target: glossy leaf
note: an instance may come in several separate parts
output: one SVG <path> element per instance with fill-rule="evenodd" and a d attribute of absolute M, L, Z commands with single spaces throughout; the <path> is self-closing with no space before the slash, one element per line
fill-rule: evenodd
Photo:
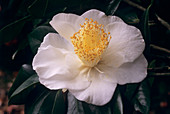
<path fill-rule="evenodd" d="M 18 87 L 12 94 L 9 99 L 9 104 L 24 104 L 26 101 L 27 97 L 32 90 L 35 86 L 35 85 L 39 83 L 38 76 L 35 74 L 31 76 Z"/>
<path fill-rule="evenodd" d="M 56 91 L 52 91 L 48 89 L 41 85 L 37 86 L 30 94 L 30 95 L 27 100 L 25 107 L 26 107 L 25 109 L 25 113 L 32 114 L 45 114 L 49 113 L 50 114 L 54 114 L 58 113 L 60 114 L 64 114 L 66 110 L 65 111 L 65 107 L 63 95 L 61 90 Z"/>
<path fill-rule="evenodd" d="M 135 110 L 140 112 L 144 114 L 148 114 L 149 113 L 150 105 L 150 94 L 152 83 L 153 82 L 149 80 L 151 79 L 146 78 L 148 79 L 146 79 L 142 82 L 141 83 L 139 87 L 137 92 L 136 93 L 136 94 L 133 99 L 134 106 Z"/>
<path fill-rule="evenodd" d="M 69 92 L 67 96 L 68 102 L 68 106 L 67 113 L 70 114 L 75 114 L 73 113 L 78 114 L 84 114 L 84 110 L 82 104 L 83 103 L 79 101 Z"/>
<path fill-rule="evenodd" d="M 68 112 L 66 113 L 73 114 L 95 114 L 93 113 L 101 114 L 105 114 L 103 113 L 110 114 L 123 114 L 123 104 L 120 92 L 118 88 L 116 89 L 118 90 L 116 90 L 112 99 L 109 103 L 103 106 L 98 106 L 86 103 L 78 100 L 70 93 L 68 93 Z"/>
<path fill-rule="evenodd" d="M 24 65 L 23 65 L 19 71 L 19 72 L 11 88 L 10 89 L 9 94 L 8 92 L 8 97 L 12 97 L 11 96 L 18 87 L 23 83 L 24 83 L 24 81 L 28 79 L 28 78 L 34 74 L 35 74 L 35 73 L 32 68 L 31 65 L 26 64 Z"/>
<path fill-rule="evenodd" d="M 127 102 L 131 102 L 134 97 L 135 96 L 137 91 L 138 91 L 138 88 L 140 84 L 138 83 L 135 83 L 131 84 L 127 84 L 123 86 L 126 88 L 124 91 L 120 91 L 122 92 L 123 95 L 124 93 L 125 98 L 126 96 Z"/>
<path fill-rule="evenodd" d="M 121 1 L 122 0 L 111 0 L 108 6 L 106 11 L 106 15 L 113 15 L 117 9 Z"/>
<path fill-rule="evenodd" d="M 30 46 L 33 53 L 36 54 L 39 47 L 41 43 L 42 42 L 45 35 L 51 32 L 51 33 L 55 33 L 56 32 L 52 27 L 46 26 L 40 26 L 35 29 L 28 35 L 29 41 Z"/>
<path fill-rule="evenodd" d="M 145 39 L 146 47 L 144 53 L 148 59 L 149 55 L 148 55 L 150 52 L 150 50 L 151 36 L 149 24 L 149 13 L 153 3 L 153 0 L 151 0 L 151 3 L 145 11 L 143 15 L 143 17 L 141 21 L 141 32 L 143 33 L 144 41 Z"/>
<path fill-rule="evenodd" d="M 143 29 L 142 30 L 143 34 L 146 44 L 145 52 L 143 53 L 146 53 L 146 56 L 149 52 L 150 54 L 150 39 L 151 41 L 150 36 L 150 31 L 148 22 L 149 20 L 149 11 L 151 6 L 149 6 L 144 13 L 144 14 L 143 18 L 144 16 L 143 24 Z"/>
<path fill-rule="evenodd" d="M 35 87 L 31 92 L 27 98 L 27 100 L 25 104 L 25 113 L 28 114 L 37 114 L 39 112 L 40 108 L 46 97 L 50 94 L 48 89 L 41 85 L 39 85 Z"/>
<path fill-rule="evenodd" d="M 66 112 L 65 107 L 64 99 L 63 94 L 61 90 L 57 90 L 59 91 L 50 91 L 50 93 L 44 101 L 41 107 L 40 108 L 39 113 L 44 114 L 50 113 L 51 114 L 55 114 L 59 113 L 60 114 L 64 114 Z M 48 103 L 48 107 L 47 105 Z"/>
<path fill-rule="evenodd" d="M 62 92 L 62 90 L 60 90 L 56 93 L 53 106 L 52 110 L 52 114 L 60 113 L 61 114 L 66 113 L 66 105 L 65 101 L 66 101 Z"/>
<path fill-rule="evenodd" d="M 23 18 L 7 25 L 8 26 L 3 27 L 0 31 L 0 45 L 2 45 L 2 44 L 10 41 L 14 39 L 19 35 L 22 30 L 22 29 L 24 26 L 27 20 L 28 22 L 28 20 L 32 18 L 29 16 L 27 16 Z"/>
<path fill-rule="evenodd" d="M 135 97 L 138 90 L 138 88 L 140 84 L 136 83 L 132 83 L 134 84 L 130 84 L 122 85 L 120 87 L 121 94 L 122 96 L 123 104 L 124 108 L 123 106 L 123 112 L 126 114 L 130 114 L 134 112 L 134 103 L 132 101 L 134 97 Z"/>
<path fill-rule="evenodd" d="M 125 90 L 123 91 L 121 91 L 122 96 L 123 96 L 124 112 L 125 113 L 133 113 L 134 110 L 142 113 L 143 114 L 147 114 L 149 113 L 150 105 L 150 95 L 151 87 L 153 82 L 153 78 L 146 78 L 145 80 L 140 83 L 136 83 L 123 85 L 123 86 Z"/>
<path fill-rule="evenodd" d="M 118 86 L 115 92 L 111 102 L 111 108 L 113 112 L 111 113 L 114 114 L 123 114 L 123 103 L 121 94 L 119 88 L 118 87 L 120 86 Z"/>

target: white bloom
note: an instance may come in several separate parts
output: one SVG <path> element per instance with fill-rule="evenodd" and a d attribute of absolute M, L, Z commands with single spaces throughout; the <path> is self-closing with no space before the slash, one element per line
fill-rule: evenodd
<path fill-rule="evenodd" d="M 145 44 L 140 31 L 136 28 L 132 26 L 127 25 L 119 18 L 115 16 L 106 16 L 103 12 L 93 9 L 86 12 L 80 16 L 73 14 L 68 14 L 62 13 L 55 15 L 50 23 L 51 25 L 59 34 L 54 33 L 50 33 L 46 35 L 33 60 L 33 68 L 37 73 L 39 77 L 40 82 L 48 88 L 52 90 L 61 89 L 67 89 L 78 99 L 82 101 L 96 105 L 104 105 L 110 101 L 117 85 L 118 84 L 134 83 L 142 81 L 147 75 L 147 62 L 145 58 L 142 53 L 144 49 Z"/>

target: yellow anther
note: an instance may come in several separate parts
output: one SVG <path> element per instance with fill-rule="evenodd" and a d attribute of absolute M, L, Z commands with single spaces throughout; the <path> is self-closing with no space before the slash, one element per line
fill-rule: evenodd
<path fill-rule="evenodd" d="M 75 52 L 85 65 L 92 67 L 96 65 L 99 61 L 101 58 L 101 56 L 109 44 L 110 38 L 111 40 L 110 32 L 106 33 L 105 32 L 103 28 L 105 26 L 101 24 L 99 25 L 97 21 L 94 21 L 91 17 L 90 20 L 87 18 L 84 20 L 86 20 L 82 26 L 80 23 L 80 27 L 81 27 L 79 31 L 75 33 L 74 34 L 71 38 L 73 46 L 74 46 L 74 50 Z"/>
<path fill-rule="evenodd" d="M 88 17 L 87 19 L 86 17 L 85 20 L 89 21 Z"/>

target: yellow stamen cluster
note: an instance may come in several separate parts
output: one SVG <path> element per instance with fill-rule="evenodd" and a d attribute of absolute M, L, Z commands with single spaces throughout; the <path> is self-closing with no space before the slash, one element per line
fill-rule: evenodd
<path fill-rule="evenodd" d="M 111 32 L 105 33 L 103 27 L 105 26 L 103 25 L 99 25 L 97 21 L 93 21 L 93 19 L 87 19 L 87 17 L 83 25 L 80 25 L 81 27 L 79 31 L 77 32 L 71 37 L 72 43 L 74 46 L 74 50 L 75 52 L 85 65 L 93 67 L 94 66 L 98 63 L 100 59 L 102 54 L 107 47 L 111 38 L 110 33 Z"/>

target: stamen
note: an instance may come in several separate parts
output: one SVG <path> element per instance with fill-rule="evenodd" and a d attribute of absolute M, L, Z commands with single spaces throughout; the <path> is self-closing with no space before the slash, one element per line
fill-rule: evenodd
<path fill-rule="evenodd" d="M 79 31 L 77 32 L 71 37 L 72 43 L 74 46 L 74 50 L 75 52 L 85 65 L 92 67 L 96 65 L 99 61 L 101 57 L 101 56 L 106 48 L 108 47 L 110 39 L 111 39 L 110 32 L 106 33 L 105 32 L 103 28 L 105 26 L 101 24 L 99 25 L 97 21 L 94 21 L 94 20 L 90 18 L 91 19 L 86 18 L 84 24 L 79 26 L 81 27 Z"/>
<path fill-rule="evenodd" d="M 105 73 L 103 72 L 99 69 L 97 67 L 93 67 L 100 73 Z"/>

